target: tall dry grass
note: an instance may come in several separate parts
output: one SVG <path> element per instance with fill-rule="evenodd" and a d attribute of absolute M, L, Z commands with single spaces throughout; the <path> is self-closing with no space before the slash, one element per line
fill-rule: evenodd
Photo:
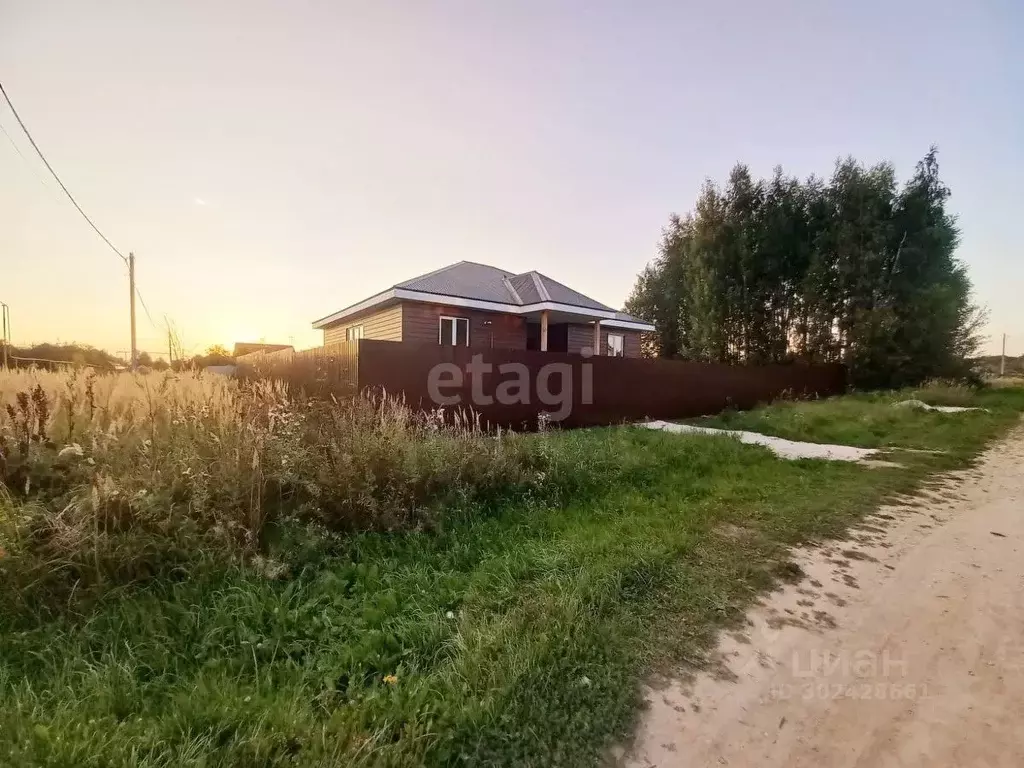
<path fill-rule="evenodd" d="M 294 524 L 328 532 L 411 529 L 429 526 L 450 510 L 482 505 L 550 483 L 552 460 L 560 460 L 538 440 L 513 434 L 486 435 L 471 422 L 451 424 L 434 416 L 417 414 L 395 399 L 353 399 L 325 402 L 293 398 L 282 383 L 240 382 L 210 374 L 97 375 L 84 372 L 0 372 L 0 567 L 21 566 L 76 582 L 121 581 L 149 576 L 200 555 L 243 557 L 262 552 L 276 524 Z"/>
<path fill-rule="evenodd" d="M 1000 377 L 995 377 L 989 380 L 989 384 L 993 387 L 998 388 L 1024 388 L 1024 375 L 1008 375 Z"/>

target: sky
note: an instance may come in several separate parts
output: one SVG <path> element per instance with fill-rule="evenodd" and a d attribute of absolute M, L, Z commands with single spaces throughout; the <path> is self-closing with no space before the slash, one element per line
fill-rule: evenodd
<path fill-rule="evenodd" d="M 166 318 L 172 322 L 186 351 L 261 339 L 307 347 L 322 343 L 310 322 L 408 278 L 465 258 L 518 272 L 536 269 L 602 302 L 621 307 L 642 267 L 656 256 L 659 236 L 671 213 L 690 211 L 705 177 L 723 181 L 738 160 L 765 176 L 777 165 L 798 176 L 829 175 L 837 156 L 894 163 L 901 180 L 933 143 L 962 229 L 960 256 L 969 266 L 978 301 L 990 309 L 989 352 L 1007 332 L 1009 353 L 1024 354 L 1024 227 L 1020 227 L 1024 159 L 1024 6 L 1018 0 L 806 2 L 612 2 L 605 0 L 270 2 L 255 0 L 0 0 L 0 80 L 44 153 L 79 203 L 120 251 L 136 253 L 139 288 L 149 313 L 139 307 L 139 347 L 156 355 L 166 349 Z M 0 299 L 10 306 L 13 342 L 79 341 L 117 352 L 129 348 L 127 270 L 78 215 L 35 156 L 6 105 L 1 106 L 0 157 Z"/>

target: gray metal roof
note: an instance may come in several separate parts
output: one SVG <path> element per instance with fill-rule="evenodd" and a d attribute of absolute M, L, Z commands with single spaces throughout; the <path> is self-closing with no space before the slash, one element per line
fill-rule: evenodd
<path fill-rule="evenodd" d="M 518 295 L 521 304 L 532 304 L 541 302 L 543 299 L 539 293 L 533 273 L 524 273 L 524 274 L 512 276 L 509 280 Z"/>
<path fill-rule="evenodd" d="M 505 303 L 517 303 L 505 284 L 503 278 L 514 277 L 514 274 L 491 266 L 466 261 L 462 261 L 427 274 L 397 284 L 393 287 L 430 293 L 487 301 Z"/>
<path fill-rule="evenodd" d="M 611 311 L 615 310 L 580 293 L 538 272 L 533 272 L 538 278 L 548 296 L 545 300 L 592 309 Z"/>
<path fill-rule="evenodd" d="M 465 299 L 524 307 L 545 302 L 549 302 L 592 310 L 615 313 L 615 320 L 647 324 L 645 321 L 617 311 L 536 271 L 517 274 L 491 266 L 474 262 L 462 261 L 397 284 L 390 289 L 315 322 L 313 327 L 323 327 L 355 312 L 359 312 L 384 300 L 388 294 L 396 289 L 415 291 L 445 297 L 457 297 Z"/>
<path fill-rule="evenodd" d="M 519 274 L 475 262 L 462 261 L 430 273 L 396 284 L 397 288 L 484 301 L 524 305 L 548 301 L 586 308 L 613 311 L 613 309 L 582 294 L 547 276 L 535 271 Z"/>

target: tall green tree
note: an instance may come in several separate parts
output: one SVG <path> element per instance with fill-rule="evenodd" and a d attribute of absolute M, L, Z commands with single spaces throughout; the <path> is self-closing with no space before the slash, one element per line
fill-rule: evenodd
<path fill-rule="evenodd" d="M 656 324 L 652 351 L 660 356 L 740 363 L 759 363 L 798 360 L 813 362 L 840 361 L 848 365 L 853 383 L 870 388 L 915 383 L 930 377 L 962 374 L 966 359 L 977 352 L 984 315 L 971 303 L 971 285 L 964 265 L 955 257 L 960 235 L 954 218 L 946 209 L 950 192 L 939 177 L 936 151 L 933 147 L 918 165 L 913 176 L 900 189 L 892 164 L 882 163 L 867 167 L 852 158 L 839 159 L 828 182 L 814 177 L 802 182 L 777 168 L 770 180 L 755 180 L 746 166 L 736 165 L 723 189 L 708 180 L 700 191 L 693 213 L 672 217 L 663 233 L 658 256 L 639 276 L 626 310 Z"/>

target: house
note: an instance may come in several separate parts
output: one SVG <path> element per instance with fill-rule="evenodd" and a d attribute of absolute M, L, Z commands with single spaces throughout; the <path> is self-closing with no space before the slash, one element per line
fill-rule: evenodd
<path fill-rule="evenodd" d="M 652 324 L 618 311 L 535 271 L 518 274 L 476 262 L 463 261 L 397 284 L 362 301 L 315 321 L 312 328 L 324 330 L 324 345 L 364 338 L 485 348 L 546 351 L 589 355 L 596 345 L 602 355 L 637 357 L 641 356 L 640 334 L 655 331 Z"/>

